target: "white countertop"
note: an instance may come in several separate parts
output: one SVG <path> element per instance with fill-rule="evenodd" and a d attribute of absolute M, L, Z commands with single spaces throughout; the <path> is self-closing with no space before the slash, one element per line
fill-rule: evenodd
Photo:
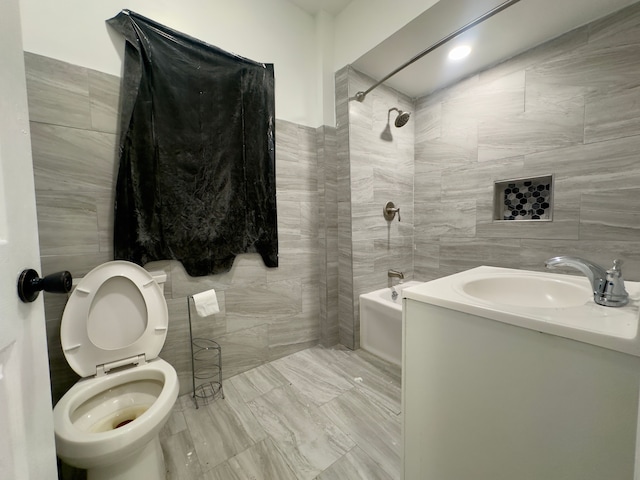
<path fill-rule="evenodd" d="M 403 297 L 409 299 L 431 304 L 517 326 L 579 341 L 640 357 L 640 339 L 638 335 L 638 329 L 640 306 L 640 282 L 624 282 L 630 297 L 629 305 L 622 307 L 604 307 L 594 303 L 590 285 L 587 277 L 493 267 L 482 266 L 470 270 L 424 283 L 404 290 Z M 465 293 L 462 287 L 468 282 L 484 278 L 508 277 L 513 275 L 555 279 L 585 288 L 585 304 L 557 308 L 511 305 L 482 300 Z"/>

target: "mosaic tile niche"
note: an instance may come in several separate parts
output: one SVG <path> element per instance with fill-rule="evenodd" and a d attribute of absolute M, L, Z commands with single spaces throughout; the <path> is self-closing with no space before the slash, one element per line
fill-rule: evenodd
<path fill-rule="evenodd" d="M 552 174 L 539 177 L 507 180 L 494 182 L 494 219 L 499 221 L 552 220 L 552 201 L 553 179 Z"/>

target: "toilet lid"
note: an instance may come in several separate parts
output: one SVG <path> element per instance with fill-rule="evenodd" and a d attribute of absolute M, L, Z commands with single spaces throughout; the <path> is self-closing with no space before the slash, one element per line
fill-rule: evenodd
<path fill-rule="evenodd" d="M 165 342 L 168 324 L 168 309 L 162 290 L 148 271 L 137 265 L 126 261 L 112 261 L 96 267 L 80 280 L 67 302 L 61 322 L 61 337 L 62 349 L 71 368 L 82 377 L 94 376 L 103 365 L 135 363 L 127 360 L 143 355 L 146 362 L 157 357 Z"/>

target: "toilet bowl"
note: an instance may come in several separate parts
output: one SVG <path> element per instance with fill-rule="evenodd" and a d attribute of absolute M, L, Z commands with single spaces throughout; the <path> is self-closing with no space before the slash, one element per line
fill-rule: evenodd
<path fill-rule="evenodd" d="M 173 367 L 158 356 L 166 338 L 168 323 L 168 313 L 161 286 L 165 279 L 162 275 L 154 277 L 144 269 L 130 262 L 114 261 L 96 267 L 80 281 L 71 295 L 64 310 L 61 327 L 62 348 L 69 364 L 82 378 L 57 402 L 53 412 L 57 454 L 66 464 L 86 469 L 88 480 L 124 480 L 145 478 L 164 479 L 166 472 L 158 433 L 169 418 L 179 390 L 177 375 Z"/>

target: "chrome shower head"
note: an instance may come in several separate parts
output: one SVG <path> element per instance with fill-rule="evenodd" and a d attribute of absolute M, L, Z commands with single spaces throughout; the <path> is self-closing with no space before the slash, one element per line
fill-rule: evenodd
<path fill-rule="evenodd" d="M 394 110 L 398 112 L 398 115 L 395 120 L 394 125 L 398 128 L 402 127 L 409 121 L 411 113 L 409 112 L 404 112 L 396 107 L 392 107 L 394 108 L 389 109 L 389 113 Z"/>

